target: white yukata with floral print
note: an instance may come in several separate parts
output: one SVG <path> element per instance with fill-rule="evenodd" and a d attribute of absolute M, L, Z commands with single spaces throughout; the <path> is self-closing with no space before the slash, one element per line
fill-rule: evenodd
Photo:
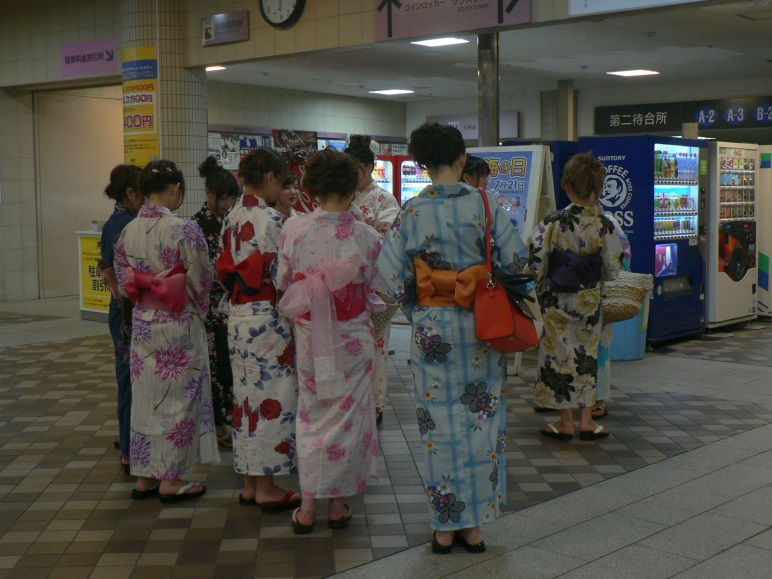
<path fill-rule="evenodd" d="M 191 300 L 179 314 L 165 309 L 146 309 L 138 305 L 133 309 L 133 325 L 130 360 L 132 391 L 130 458 L 131 471 L 133 475 L 165 480 L 176 480 L 182 478 L 193 469 L 197 462 L 208 463 L 219 462 L 212 406 L 207 339 L 204 325 L 214 276 L 209 263 L 205 237 L 196 222 L 178 218 L 166 208 L 155 205 L 144 205 L 134 220 L 127 225 L 116 244 L 115 269 L 122 292 L 126 293 L 126 278 L 129 267 L 138 272 L 158 274 L 182 266 L 186 269 L 185 289 Z"/>
<path fill-rule="evenodd" d="M 355 218 L 366 223 L 375 229 L 379 235 L 382 242 L 400 211 L 399 205 L 395 197 L 376 183 L 372 182 L 363 190 L 357 193 L 349 208 Z M 390 335 L 391 321 L 398 308 L 394 301 L 388 294 L 385 284 L 380 283 L 377 289 L 388 304 L 387 310 L 373 315 L 373 322 L 375 329 L 376 363 L 375 376 L 376 409 L 384 408 L 387 388 L 388 360 L 388 347 Z"/>
<path fill-rule="evenodd" d="M 335 294 L 345 302 L 353 284 L 364 293 L 367 304 L 358 315 L 346 320 L 341 319 L 339 308 L 336 334 L 328 337 L 342 358 L 343 388 L 340 396 L 319 398 L 314 353 L 312 346 L 314 317 L 295 316 L 295 332 L 299 389 L 296 431 L 298 460 L 301 488 L 304 497 L 321 498 L 345 497 L 364 492 L 369 481 L 377 478 L 378 441 L 376 432 L 374 390 L 374 332 L 370 317 L 371 308 L 383 309 L 383 304 L 375 294 L 373 280 L 376 274 L 375 264 L 380 250 L 380 239 L 371 227 L 355 220 L 351 212 L 327 212 L 319 208 L 312 213 L 289 219 L 282 230 L 277 289 L 291 291 L 294 284 L 337 266 L 347 273 L 343 289 Z M 285 302 L 283 298 L 278 308 L 284 312 Z"/>
<path fill-rule="evenodd" d="M 235 295 L 231 295 L 228 339 L 234 384 L 233 433 L 234 469 L 237 473 L 251 476 L 295 474 L 297 470 L 295 452 L 295 420 L 297 405 L 297 379 L 295 373 L 295 351 L 288 319 L 280 315 L 271 299 L 256 299 L 247 303 L 234 303 Z M 221 252 L 230 252 L 235 265 L 262 254 L 263 271 L 254 273 L 262 282 L 261 288 L 273 289 L 283 215 L 266 204 L 265 200 L 255 195 L 244 194 L 225 218 L 221 241 Z"/>

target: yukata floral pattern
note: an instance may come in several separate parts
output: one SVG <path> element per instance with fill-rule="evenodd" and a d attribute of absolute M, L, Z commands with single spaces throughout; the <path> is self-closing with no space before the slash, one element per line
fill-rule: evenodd
<path fill-rule="evenodd" d="M 505 441 L 506 430 L 505 395 L 505 355 L 477 341 L 473 311 L 460 306 L 428 307 L 418 305 L 414 261 L 420 259 L 436 269 L 461 271 L 484 262 L 484 207 L 481 192 L 462 183 L 448 185 L 430 185 L 407 203 L 401 216 L 393 225 L 384 242 L 378 265 L 382 277 L 412 324 L 413 338 L 411 361 L 415 379 L 416 418 L 425 454 L 422 475 L 427 495 L 430 527 L 437 530 L 448 531 L 479 526 L 496 518 L 506 498 Z M 527 252 L 505 212 L 489 194 L 495 244 L 492 256 L 494 264 L 511 273 L 522 273 L 527 263 Z"/>
<path fill-rule="evenodd" d="M 372 228 L 355 220 L 350 212 L 327 212 L 318 207 L 314 212 L 293 218 L 287 222 L 282 232 L 277 285 L 280 290 L 287 290 L 299 276 L 328 263 L 345 262 L 354 270 L 349 283 L 367 285 L 368 306 L 363 313 L 347 321 L 337 320 L 337 335 L 329 337 L 341 353 L 347 393 L 341 397 L 320 399 L 317 395 L 311 334 L 313 321 L 298 316 L 294 321 L 298 357 L 297 364 L 299 387 L 298 403 L 297 446 L 302 496 L 317 498 L 345 497 L 364 492 L 369 481 L 377 478 L 378 439 L 376 431 L 374 393 L 374 331 L 368 309 L 382 303 L 374 294 L 375 263 L 380 249 L 380 240 Z"/>
<path fill-rule="evenodd" d="M 231 367 L 228 353 L 227 332 L 227 315 L 220 310 L 219 306 L 225 291 L 215 276 L 210 294 L 209 307 L 205 323 L 210 364 L 212 396 L 215 420 L 217 425 L 231 425 L 233 405 L 233 385 Z M 205 202 L 201 210 L 192 217 L 202 230 L 207 243 L 210 266 L 215 269 L 218 256 L 222 224 L 210 210 Z"/>
<path fill-rule="evenodd" d="M 228 317 L 229 347 L 233 378 L 234 405 L 233 410 L 233 450 L 235 472 L 251 476 L 293 474 L 297 472 L 294 437 L 297 402 L 297 381 L 295 373 L 295 351 L 289 321 L 280 315 L 274 304 L 269 299 L 242 304 L 231 303 Z M 236 265 L 259 251 L 264 260 L 263 284 L 273 285 L 277 266 L 276 261 L 283 218 L 281 213 L 269 207 L 262 198 L 250 194 L 241 196 L 224 220 L 220 251 L 230 251 Z"/>
<path fill-rule="evenodd" d="M 539 348 L 539 359 L 534 396 L 535 405 L 550 408 L 582 408 L 594 405 L 596 400 L 599 343 L 601 338 L 602 312 L 600 307 L 602 282 L 615 279 L 622 266 L 624 256 L 622 243 L 613 222 L 597 209 L 572 204 L 567 207 L 552 213 L 539 223 L 529 237 L 530 267 L 536 276 L 537 292 L 544 322 Z M 554 251 L 569 250 L 581 256 L 599 254 L 602 260 L 602 268 L 599 282 L 577 288 L 575 293 L 550 291 L 550 257 Z"/>
<path fill-rule="evenodd" d="M 364 190 L 356 193 L 349 209 L 357 219 L 366 223 L 377 231 L 382 241 L 399 213 L 400 207 L 395 197 L 372 181 Z M 385 312 L 373 313 L 372 319 L 375 330 L 376 359 L 375 380 L 376 408 L 381 410 L 384 406 L 387 387 L 388 361 L 388 347 L 390 335 L 391 321 L 398 308 L 395 304 L 389 304 Z M 378 288 L 382 295 L 387 301 L 391 301 L 386 295 L 386 286 L 381 283 Z"/>
<path fill-rule="evenodd" d="M 186 290 L 191 300 L 179 314 L 163 309 L 148 309 L 135 305 L 133 310 L 130 367 L 132 386 L 130 462 L 132 475 L 175 481 L 190 472 L 198 460 L 203 463 L 219 462 L 214 426 L 206 336 L 203 322 L 207 312 L 213 276 L 208 260 L 204 236 L 196 223 L 176 217 L 167 208 L 155 205 L 145 205 L 140 210 L 138 216 L 125 227 L 115 247 L 115 271 L 121 290 L 124 294 L 128 267 L 137 271 L 157 274 L 182 265 L 186 270 Z"/>

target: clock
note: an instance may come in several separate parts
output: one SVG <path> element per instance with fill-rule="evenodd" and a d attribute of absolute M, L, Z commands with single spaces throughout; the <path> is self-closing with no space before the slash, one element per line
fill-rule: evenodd
<path fill-rule="evenodd" d="M 303 12 L 305 5 L 305 0 L 259 0 L 260 11 L 263 18 L 268 24 L 277 29 L 285 29 L 294 25 L 300 18 Z"/>

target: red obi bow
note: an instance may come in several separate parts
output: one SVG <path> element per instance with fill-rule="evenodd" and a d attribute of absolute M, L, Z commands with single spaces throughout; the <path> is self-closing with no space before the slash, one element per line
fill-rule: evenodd
<path fill-rule="evenodd" d="M 266 259 L 262 252 L 257 251 L 236 265 L 227 246 L 217 261 L 217 268 L 218 276 L 229 293 L 233 304 L 242 304 L 271 299 L 275 300 L 275 288 L 270 284 L 263 284 L 265 272 Z M 273 257 L 269 254 L 269 260 Z"/>
<path fill-rule="evenodd" d="M 156 274 L 149 272 L 140 272 L 133 268 L 128 268 L 126 274 L 125 289 L 129 298 L 134 304 L 147 309 L 156 309 L 169 310 L 176 313 L 180 313 L 191 300 L 185 287 L 186 279 L 186 269 L 180 265 L 173 269 Z"/>

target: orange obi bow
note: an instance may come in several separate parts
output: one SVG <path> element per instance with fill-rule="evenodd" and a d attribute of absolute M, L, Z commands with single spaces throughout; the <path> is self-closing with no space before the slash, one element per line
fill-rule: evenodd
<path fill-rule="evenodd" d="M 180 313 L 191 300 L 185 287 L 186 279 L 186 269 L 182 266 L 178 266 L 173 269 L 156 274 L 149 272 L 141 272 L 129 267 L 126 272 L 125 289 L 129 298 L 134 304 L 146 309 L 156 309 L 169 310 L 176 313 Z"/>
<path fill-rule="evenodd" d="M 259 250 L 235 265 L 231 252 L 226 248 L 217 261 L 217 269 L 218 275 L 231 297 L 231 303 L 241 304 L 270 299 L 275 299 L 275 288 L 269 283 L 263 289 L 263 281 L 265 273 L 265 257 Z"/>
<path fill-rule="evenodd" d="M 443 307 L 460 305 L 468 309 L 473 305 L 478 282 L 483 279 L 487 279 L 486 265 L 482 264 L 469 267 L 461 271 L 434 269 L 422 260 L 416 259 L 415 264 L 418 299 L 418 305 L 425 306 Z"/>

